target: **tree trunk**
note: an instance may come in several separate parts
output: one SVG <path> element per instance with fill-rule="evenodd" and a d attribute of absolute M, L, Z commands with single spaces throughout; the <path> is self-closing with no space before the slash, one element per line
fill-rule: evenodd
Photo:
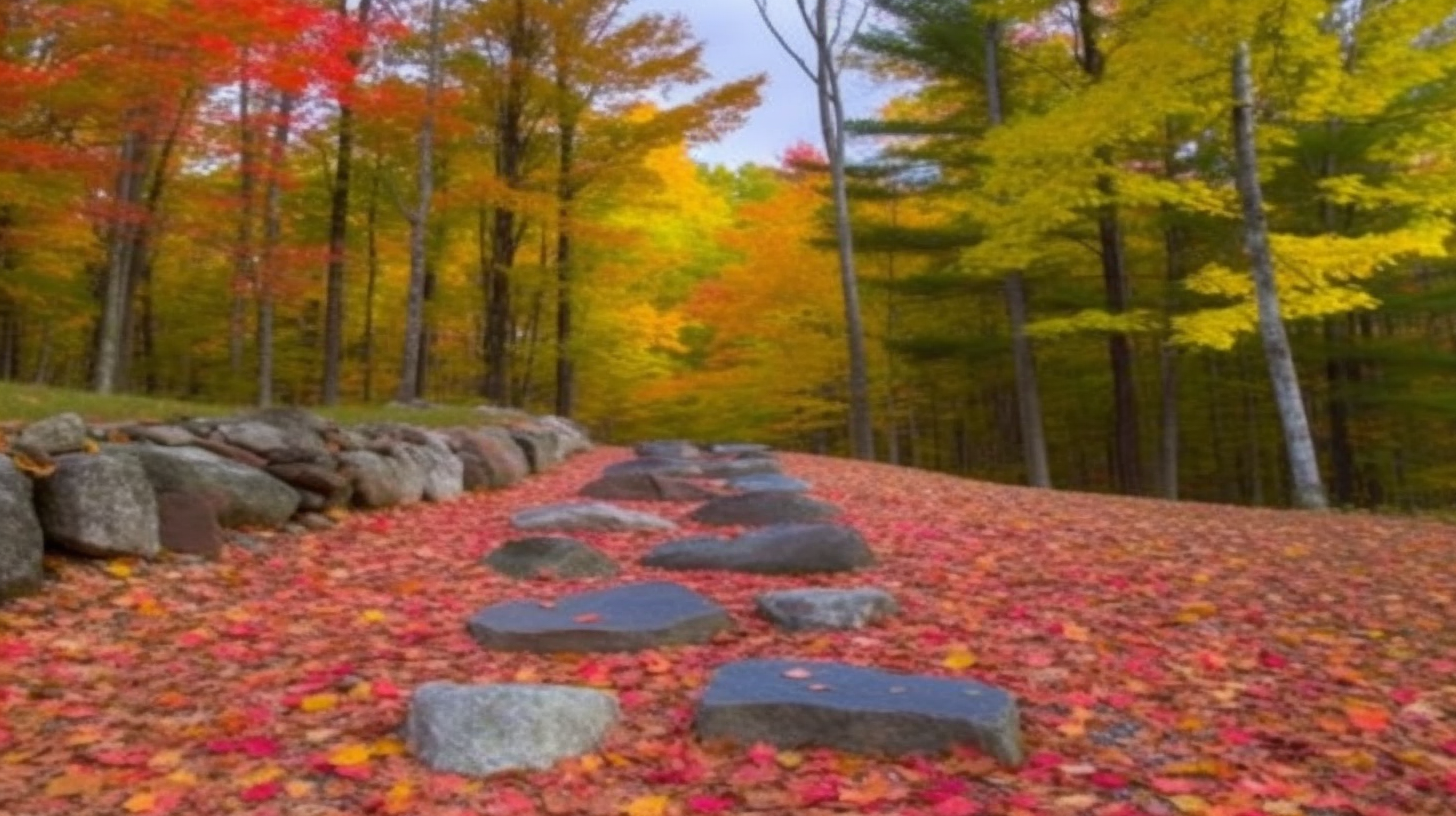
<path fill-rule="evenodd" d="M 1233 62 L 1233 125 L 1237 164 L 1237 178 L 1244 216 L 1246 249 L 1250 256 L 1258 306 L 1260 330 L 1286 445 L 1295 503 L 1302 508 L 1323 509 L 1327 504 L 1290 346 L 1281 314 L 1258 173 L 1254 117 L 1254 96 L 1248 43 L 1239 43 Z"/>
<path fill-rule="evenodd" d="M 869 394 L 868 366 L 855 265 L 851 219 L 846 185 L 844 114 L 839 72 L 832 49 L 827 0 L 816 0 L 814 36 L 817 55 L 816 86 L 822 135 L 830 165 L 839 265 L 847 339 L 849 375 L 849 431 L 851 455 L 859 459 L 873 459 L 875 454 Z"/>
<path fill-rule="evenodd" d="M 251 120 L 252 89 L 247 66 L 249 51 L 245 48 L 243 54 L 243 72 L 239 91 L 240 175 L 239 210 L 232 292 L 232 305 L 229 324 L 229 350 L 230 368 L 235 379 L 241 375 L 243 360 L 244 330 L 246 302 L 245 289 L 254 278 L 255 261 L 253 244 L 255 183 L 256 171 L 253 125 Z"/>
<path fill-rule="evenodd" d="M 354 145 L 354 108 L 347 96 L 353 93 L 356 84 L 352 81 L 343 90 L 339 105 L 336 169 L 331 198 L 329 222 L 329 253 L 326 283 L 322 400 L 325 405 L 337 404 L 340 394 L 340 384 L 343 353 L 344 305 L 349 203 L 351 192 Z M 360 28 L 367 28 L 370 21 L 373 0 L 361 0 L 358 10 Z M 363 51 L 355 49 L 346 56 L 352 68 L 356 73 L 363 61 Z M 341 20 L 348 18 L 348 1 L 339 0 L 338 14 Z"/>
<path fill-rule="evenodd" d="M 380 268 L 378 244 L 378 216 L 382 169 L 380 161 L 376 159 L 370 197 L 366 216 L 367 274 L 365 308 L 364 335 L 362 339 L 363 397 L 366 403 L 372 402 L 374 397 L 374 381 L 375 343 L 374 332 L 375 296 Z"/>
<path fill-rule="evenodd" d="M 572 207 L 574 192 L 571 174 L 573 168 L 575 127 L 573 122 L 563 121 L 560 128 L 557 243 L 555 260 L 557 276 L 556 400 L 555 411 L 558 416 L 569 418 L 574 414 L 576 397 L 575 390 L 575 367 L 571 347 L 573 329 L 572 292 Z"/>
<path fill-rule="evenodd" d="M 1049 489 L 1051 485 L 1047 455 L 1042 412 L 1032 344 L 1026 332 L 1028 309 L 1024 276 L 1019 271 L 1008 276 L 1002 284 L 1012 343 L 1019 426 L 1028 485 Z M 993 127 L 1001 126 L 1004 119 L 999 63 L 1000 23 L 992 20 L 985 25 L 985 79 L 989 122 Z"/>
<path fill-rule="evenodd" d="M 434 142 L 438 99 L 442 77 L 442 0 L 431 0 L 426 95 L 426 107 L 418 139 L 417 199 L 415 209 L 409 216 L 410 234 L 410 271 L 407 300 L 405 334 L 400 377 L 396 397 L 401 402 L 413 401 L 421 397 L 418 366 L 424 339 L 424 310 L 427 252 L 427 234 L 434 180 Z"/>
<path fill-rule="evenodd" d="M 484 396 L 497 404 L 509 404 L 511 396 L 510 364 L 512 341 L 511 326 L 512 318 L 510 276 L 518 246 L 517 215 L 512 206 L 497 206 L 494 213 L 489 274 L 485 282 L 487 311 Z M 495 160 L 497 177 L 508 189 L 515 189 L 520 183 L 526 148 L 526 135 L 524 126 L 527 67 L 531 57 L 530 31 L 523 0 L 515 0 L 511 30 L 507 44 L 509 51 L 505 92 L 496 123 Z"/>
<path fill-rule="evenodd" d="M 282 217 L 281 208 L 282 188 L 281 181 L 290 134 L 295 97 L 289 93 L 281 93 L 278 101 L 274 131 L 269 154 L 267 185 L 265 190 L 264 235 L 256 285 L 258 366 L 257 405 L 264 408 L 273 405 L 274 351 L 274 282 L 278 275 L 278 250 L 282 234 Z"/>
<path fill-rule="evenodd" d="M 1109 334 L 1108 346 L 1114 390 L 1113 479 L 1118 492 L 1135 494 L 1143 492 L 1143 480 L 1136 393 L 1130 337 L 1122 331 Z M 1097 212 L 1099 243 L 1107 311 L 1114 316 L 1126 313 L 1130 297 L 1119 211 L 1114 199 L 1115 191 L 1112 177 L 1105 173 L 1098 176 L 1097 189 L 1103 201 Z M 1079 33 L 1081 41 L 1081 68 L 1095 82 L 1102 78 L 1105 67 L 1105 54 L 1101 51 L 1099 38 L 1102 21 L 1095 12 L 1092 0 L 1077 0 Z M 1106 166 L 1113 160 L 1108 149 L 1102 147 L 1095 159 Z"/>
<path fill-rule="evenodd" d="M 116 189 L 114 219 L 110 228 L 108 260 L 103 291 L 101 317 L 97 334 L 97 349 L 92 386 L 100 394 L 112 394 L 116 389 L 127 309 L 128 281 L 131 269 L 131 253 L 135 245 L 132 239 L 135 215 L 134 206 L 138 201 L 140 182 L 138 167 L 142 160 L 144 137 L 128 122 L 121 150 Z"/>

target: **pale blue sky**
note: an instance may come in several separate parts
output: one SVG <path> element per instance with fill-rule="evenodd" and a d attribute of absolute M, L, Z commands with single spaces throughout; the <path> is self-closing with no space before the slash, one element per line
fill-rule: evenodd
<path fill-rule="evenodd" d="M 734 165 L 750 161 L 767 164 L 775 163 L 787 147 L 800 140 L 820 145 L 817 108 L 812 84 L 766 31 L 752 0 L 631 0 L 632 10 L 682 13 L 691 23 L 695 35 L 705 43 L 705 62 L 717 81 L 725 81 L 762 72 L 770 75 L 761 104 L 743 128 L 727 136 L 721 143 L 701 146 L 693 151 L 696 158 L 704 162 Z M 889 95 L 864 76 L 846 74 L 844 91 L 850 117 L 870 115 Z M 771 6 L 785 12 L 783 29 L 787 35 L 802 36 L 792 0 L 771 0 Z"/>

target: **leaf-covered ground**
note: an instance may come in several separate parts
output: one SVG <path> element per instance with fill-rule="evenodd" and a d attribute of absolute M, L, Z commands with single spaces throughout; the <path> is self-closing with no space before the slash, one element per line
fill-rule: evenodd
<path fill-rule="evenodd" d="M 1302 514 L 1034 492 L 873 465 L 786 454 L 786 470 L 816 483 L 815 495 L 837 502 L 877 550 L 882 564 L 863 575 L 807 579 L 674 573 L 733 612 L 737 628 L 712 644 L 633 655 L 556 657 L 487 653 L 467 638 L 463 620 L 484 604 L 516 597 L 544 599 L 600 581 L 511 583 L 475 563 L 508 536 L 510 511 L 567 497 L 624 451 L 603 448 L 514 490 L 351 519 L 328 534 L 272 538 L 258 555 L 231 549 L 223 565 L 140 564 L 131 569 L 66 561 L 46 594 L 0 608 L 0 813 L 22 816 L 118 813 L 483 816 L 516 814 L 869 813 L 924 814 L 1221 814 L 1225 816 L 1456 814 L 1456 527 L 1404 520 Z M 791 752 L 699 744 L 689 735 L 692 701 L 715 665 L 748 655 L 833 658 L 900 671 L 976 677 L 1008 687 L 1021 697 L 1030 761 L 1020 772 L 1004 772 L 972 753 L 895 761 L 814 750 Z M 599 686 L 619 693 L 625 719 L 602 752 L 542 773 L 506 775 L 482 782 L 424 771 L 395 739 L 412 686 L 428 681 L 532 681 Z M 905 611 L 891 626 L 847 633 L 783 635 L 752 614 L 752 598 L 765 588 L 875 583 L 897 594 Z M 664 577 L 634 563 L 659 535 L 587 534 L 626 567 L 621 581 Z"/>

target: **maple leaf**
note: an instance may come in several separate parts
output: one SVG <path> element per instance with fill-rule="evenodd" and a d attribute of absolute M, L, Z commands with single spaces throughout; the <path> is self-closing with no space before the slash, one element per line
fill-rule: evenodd
<path fill-rule="evenodd" d="M 284 786 L 279 782 L 275 780 L 254 785 L 243 790 L 240 795 L 242 801 L 250 803 L 260 803 L 274 799 L 283 792 Z"/>
<path fill-rule="evenodd" d="M 982 806 L 978 803 L 963 796 L 956 795 L 944 799 L 931 808 L 932 816 L 977 816 L 983 812 Z"/>
<path fill-rule="evenodd" d="M 47 783 L 44 792 L 46 796 L 54 798 L 87 797 L 98 795 L 105 787 L 105 778 L 97 774 L 83 773 L 67 773 L 53 779 Z"/>
<path fill-rule="evenodd" d="M 653 795 L 638 798 L 634 800 L 623 809 L 624 816 L 666 816 L 671 801 L 668 797 L 660 795 Z"/>
<path fill-rule="evenodd" d="M 1358 703 L 1351 703 L 1344 707 L 1345 714 L 1351 723 L 1357 728 L 1364 731 L 1377 732 L 1385 730 L 1388 726 L 1390 721 L 1390 713 L 1384 708 L 1370 704 Z"/>
<path fill-rule="evenodd" d="M 157 804 L 157 798 L 154 793 L 146 792 L 134 794 L 123 803 L 123 809 L 130 813 L 148 813 L 154 810 Z"/>
<path fill-rule="evenodd" d="M 370 762 L 371 756 L 371 749 L 367 746 L 356 743 L 338 747 L 329 754 L 328 762 L 337 768 L 343 768 L 364 765 Z"/>
<path fill-rule="evenodd" d="M 963 671 L 977 664 L 977 658 L 968 648 L 958 646 L 952 649 L 942 661 L 941 665 L 953 671 Z"/>
<path fill-rule="evenodd" d="M 305 696 L 297 706 L 306 713 L 313 713 L 331 710 L 337 706 L 339 699 L 338 694 L 328 693 L 323 693 Z"/>
<path fill-rule="evenodd" d="M 735 801 L 731 798 L 702 795 L 694 795 L 687 798 L 687 806 L 692 813 L 717 814 L 727 812 L 734 807 Z"/>

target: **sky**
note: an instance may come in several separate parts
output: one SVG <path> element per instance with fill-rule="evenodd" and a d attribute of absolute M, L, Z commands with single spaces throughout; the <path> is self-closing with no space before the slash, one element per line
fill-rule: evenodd
<path fill-rule="evenodd" d="M 765 29 L 752 0 L 630 0 L 632 11 L 680 13 L 690 21 L 694 34 L 704 42 L 704 62 L 716 81 L 724 82 L 759 73 L 768 75 L 761 106 L 753 111 L 746 125 L 715 144 L 696 147 L 692 155 L 701 162 L 734 166 L 747 162 L 774 164 L 789 146 L 801 140 L 820 146 L 817 104 L 812 83 Z M 862 75 L 846 74 L 842 80 L 848 117 L 867 117 L 889 98 L 889 92 Z M 775 17 L 786 35 L 797 38 L 796 48 L 808 45 L 792 0 L 770 0 L 770 6 L 787 14 Z"/>

